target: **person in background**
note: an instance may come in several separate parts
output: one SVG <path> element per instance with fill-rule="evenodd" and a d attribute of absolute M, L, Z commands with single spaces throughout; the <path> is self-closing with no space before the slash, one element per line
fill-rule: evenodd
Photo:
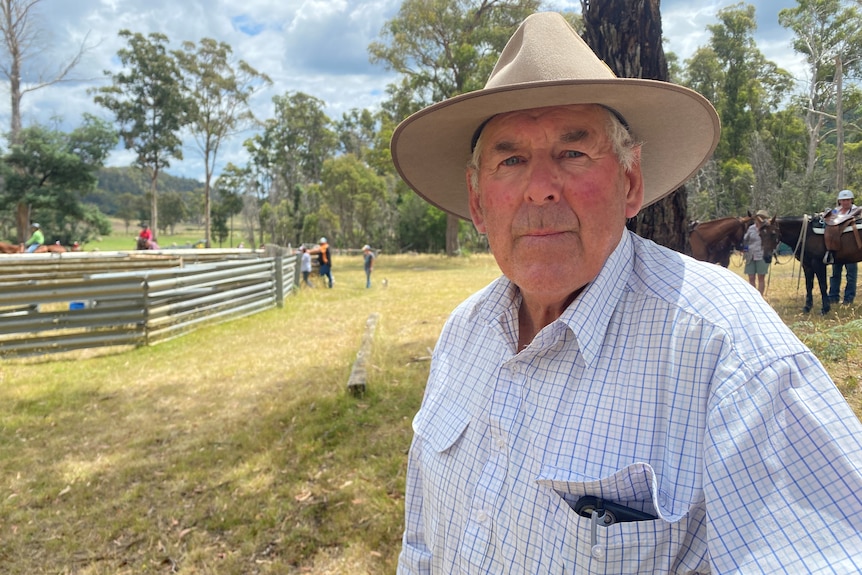
<path fill-rule="evenodd" d="M 305 246 L 301 246 L 300 251 L 300 269 L 303 283 L 309 287 L 314 287 L 309 280 L 309 278 L 312 268 L 311 256 Z"/>
<path fill-rule="evenodd" d="M 31 224 L 31 235 L 25 243 L 25 249 L 26 253 L 33 253 L 45 242 L 43 233 L 40 224 L 35 222 Z"/>
<path fill-rule="evenodd" d="M 153 240 L 153 234 L 148 224 L 143 224 L 141 231 L 139 234 L 139 238 L 142 238 L 147 244 Z"/>
<path fill-rule="evenodd" d="M 770 220 L 769 214 L 764 210 L 758 210 L 751 225 L 747 229 L 743 237 L 744 255 L 745 263 L 744 272 L 748 277 L 750 284 L 758 289 L 762 296 L 765 292 L 765 277 L 769 269 L 770 259 L 763 251 L 760 229 Z"/>
<path fill-rule="evenodd" d="M 692 90 L 666 82 L 616 77 L 558 12 L 540 12 L 527 17 L 506 45 L 484 89 L 453 97 L 414 113 L 395 128 L 391 143 L 393 162 L 404 182 L 434 206 L 471 221 L 485 235 L 503 275 L 459 305 L 446 322 L 434 349 L 424 399 L 415 417 L 407 470 L 403 542 L 398 574 L 699 573 L 862 573 L 862 425 L 817 358 L 791 331 L 772 308 L 735 273 L 665 248 L 626 230 L 626 220 L 680 187 L 709 159 L 720 138 L 719 118 L 710 102 Z"/>
<path fill-rule="evenodd" d="M 831 303 L 838 303 L 840 298 L 841 289 L 842 271 L 846 269 L 846 282 L 844 291 L 843 304 L 849 305 L 854 303 L 857 284 L 857 274 L 858 266 L 856 262 L 850 263 L 833 263 L 829 287 L 828 297 Z M 831 210 L 831 213 L 837 215 L 844 215 L 848 214 L 857 207 L 854 203 L 854 195 L 851 190 L 846 189 L 839 192 L 837 198 L 837 206 Z"/>
<path fill-rule="evenodd" d="M 371 274 L 373 270 L 375 255 L 372 250 L 370 246 L 367 244 L 363 246 L 364 269 L 366 276 L 366 288 L 371 288 Z"/>
<path fill-rule="evenodd" d="M 328 278 L 328 287 L 333 288 L 332 265 L 332 260 L 331 249 L 326 238 L 321 236 L 319 243 L 319 246 L 310 252 L 318 255 L 319 276 Z"/>

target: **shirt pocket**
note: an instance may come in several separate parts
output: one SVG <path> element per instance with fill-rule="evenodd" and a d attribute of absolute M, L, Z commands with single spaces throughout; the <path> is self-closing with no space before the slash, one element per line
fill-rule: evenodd
<path fill-rule="evenodd" d="M 583 477 L 575 473 L 554 469 L 544 469 L 537 482 L 540 486 L 555 491 L 559 498 L 554 498 L 552 529 L 547 534 L 547 539 L 552 541 L 555 570 L 565 573 L 655 573 L 684 572 L 695 573 L 702 569 L 707 572 L 705 541 L 705 527 L 703 507 L 691 502 L 671 501 L 667 495 L 659 496 L 656 476 L 651 466 L 645 463 L 635 463 L 599 479 Z M 650 513 L 658 519 L 615 523 L 609 526 L 598 525 L 593 530 L 592 519 L 577 514 L 572 507 L 580 497 L 587 495 Z M 693 531 L 704 530 L 695 537 Z"/>
<path fill-rule="evenodd" d="M 470 412 L 461 404 L 439 401 L 432 397 L 426 400 L 413 422 L 414 432 L 422 444 L 420 459 L 423 499 L 423 516 L 426 544 L 434 554 L 441 557 L 450 553 L 452 548 L 456 546 L 464 570 L 468 572 L 482 566 L 487 557 L 491 539 L 490 516 L 480 507 L 476 508 L 475 491 L 476 472 L 472 464 L 474 459 L 480 459 L 473 444 L 474 438 L 467 437 L 472 418 Z"/>

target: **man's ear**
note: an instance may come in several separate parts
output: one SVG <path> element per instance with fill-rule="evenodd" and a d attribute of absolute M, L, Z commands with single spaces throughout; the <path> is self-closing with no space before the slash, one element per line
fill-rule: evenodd
<path fill-rule="evenodd" d="M 466 180 L 469 197 L 469 205 L 471 218 L 477 231 L 481 234 L 486 233 L 484 222 L 483 212 L 481 206 L 480 195 L 478 189 L 474 189 L 472 174 L 472 169 L 468 169 L 466 172 Z"/>
<path fill-rule="evenodd" d="M 626 219 L 635 217 L 639 212 L 642 206 L 644 193 L 643 182 L 643 178 L 640 163 L 641 148 L 639 147 L 635 150 L 636 158 L 631 169 L 625 172 L 624 177 L 626 181 Z"/>

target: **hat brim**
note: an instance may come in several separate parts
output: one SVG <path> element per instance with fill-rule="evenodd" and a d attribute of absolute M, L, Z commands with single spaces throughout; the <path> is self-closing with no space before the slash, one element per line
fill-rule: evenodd
<path fill-rule="evenodd" d="M 485 89 L 457 96 L 419 111 L 402 122 L 392 135 L 391 150 L 394 164 L 405 183 L 428 202 L 447 212 L 468 220 L 470 216 L 465 170 L 470 157 L 472 137 L 481 124 L 495 115 L 518 110 L 577 104 L 599 104 L 612 109 L 625 119 L 634 137 L 643 144 L 641 159 L 644 187 L 644 207 L 656 202 L 683 184 L 708 160 L 718 143 L 720 134 L 720 121 L 714 109 L 706 98 L 688 88 L 655 80 L 615 78 L 603 80 L 571 80 L 538 82 Z"/>

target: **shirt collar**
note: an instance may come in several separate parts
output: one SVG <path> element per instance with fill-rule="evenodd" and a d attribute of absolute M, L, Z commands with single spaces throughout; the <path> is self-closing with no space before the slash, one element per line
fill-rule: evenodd
<path fill-rule="evenodd" d="M 557 320 L 565 325 L 575 336 L 586 363 L 590 365 L 598 356 L 612 317 L 626 289 L 632 272 L 634 246 L 629 232 L 625 230 L 619 243 L 593 281 L 588 284 Z M 474 320 L 487 324 L 511 322 L 517 318 L 517 310 L 521 302 L 520 290 L 507 277 L 501 276 L 485 289 L 476 302 L 472 312 Z"/>

